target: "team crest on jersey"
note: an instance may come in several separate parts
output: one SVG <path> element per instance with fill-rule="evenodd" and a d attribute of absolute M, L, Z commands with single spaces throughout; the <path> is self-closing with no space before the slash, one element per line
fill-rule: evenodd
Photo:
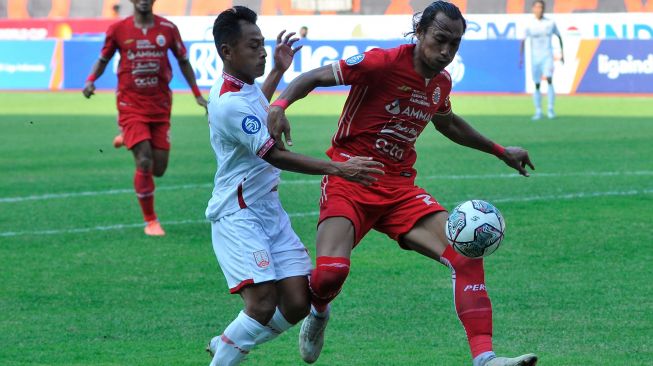
<path fill-rule="evenodd" d="M 163 47 L 165 45 L 166 41 L 166 39 L 164 35 L 160 34 L 156 36 L 156 42 L 158 46 Z"/>
<path fill-rule="evenodd" d="M 434 91 L 433 96 L 433 103 L 437 105 L 439 103 L 441 96 L 441 89 L 438 85 Z"/>
<path fill-rule="evenodd" d="M 259 132 L 262 126 L 261 122 L 256 116 L 252 115 L 247 115 L 242 121 L 242 130 L 247 134 L 253 135 Z"/>
<path fill-rule="evenodd" d="M 258 267 L 263 268 L 267 268 L 270 264 L 269 256 L 268 255 L 267 251 L 263 250 L 253 252 L 253 255 L 256 263 Z"/>
<path fill-rule="evenodd" d="M 365 55 L 363 54 L 359 54 L 350 57 L 345 60 L 347 61 L 345 61 L 348 66 L 352 66 L 357 64 L 363 61 L 365 57 Z"/>

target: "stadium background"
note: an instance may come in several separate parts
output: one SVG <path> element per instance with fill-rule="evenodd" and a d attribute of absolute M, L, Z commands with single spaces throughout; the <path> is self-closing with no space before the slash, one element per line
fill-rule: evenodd
<path fill-rule="evenodd" d="M 207 139 L 206 120 L 179 75 L 175 75 L 171 163 L 165 178 L 157 180 L 157 208 L 168 236 L 156 239 L 144 237 L 132 185 L 133 158 L 125 151 L 111 148 L 115 125 L 114 77 L 110 67 L 97 83 L 104 91 L 85 101 L 79 89 L 98 53 L 105 28 L 117 19 L 112 12 L 114 1 L 0 0 L 0 365 L 208 365 L 204 343 L 231 320 L 241 307 L 240 298 L 228 296 L 211 247 L 209 227 L 203 216 L 216 164 Z M 418 182 L 448 207 L 471 198 L 486 199 L 500 207 L 508 224 L 505 244 L 485 261 L 487 281 L 493 301 L 496 351 L 502 354 L 539 353 L 542 366 L 593 365 L 649 366 L 653 357 L 652 249 L 653 187 L 652 178 L 653 105 L 652 0 L 547 1 L 550 16 L 558 23 L 565 42 L 565 64 L 556 63 L 555 82 L 562 95 L 557 100 L 558 119 L 533 122 L 528 65 L 518 68 L 518 46 L 524 19 L 530 17 L 530 0 L 457 0 L 471 23 L 460 53 L 451 70 L 456 80 L 452 100 L 454 109 L 487 136 L 503 144 L 528 147 L 537 169 L 529 179 L 518 177 L 494 158 L 455 145 L 429 128 L 418 141 Z M 336 303 L 320 366 L 469 365 L 465 334 L 454 315 L 449 270 L 408 252 L 401 251 L 385 236 L 372 232 L 354 252 L 352 273 Z M 215 13 L 232 4 L 247 4 L 262 14 L 260 25 L 268 40 L 281 29 L 297 30 L 309 26 L 309 39 L 281 86 L 303 71 L 371 47 L 398 44 L 410 26 L 411 13 L 424 7 L 429 1 L 353 0 L 350 10 L 310 11 L 311 0 L 294 9 L 290 0 L 235 1 L 157 0 L 156 13 L 170 16 L 183 32 L 199 82 L 206 91 L 222 68 L 206 33 Z M 343 93 L 314 94 L 289 109 L 296 151 L 323 158 L 344 100 Z M 313 255 L 319 178 L 284 173 L 279 192 L 297 232 Z M 275 342 L 252 352 L 248 365 L 299 365 L 295 328 Z M 120 17 L 132 10 L 129 1 L 121 1 Z"/>

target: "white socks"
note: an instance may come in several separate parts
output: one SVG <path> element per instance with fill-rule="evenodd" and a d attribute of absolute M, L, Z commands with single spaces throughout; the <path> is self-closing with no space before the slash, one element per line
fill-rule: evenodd
<path fill-rule="evenodd" d="M 537 88 L 534 92 L 533 97 L 533 101 L 535 108 L 535 115 L 541 115 L 541 91 L 538 89 Z"/>
<path fill-rule="evenodd" d="M 285 318 L 281 312 L 278 307 L 277 307 L 273 316 L 265 327 L 265 331 L 259 334 L 255 341 L 257 345 L 267 342 L 275 338 L 285 331 L 294 326 L 288 322 Z"/>
<path fill-rule="evenodd" d="M 494 352 L 490 351 L 482 353 L 473 359 L 473 366 L 483 366 L 489 361 L 495 358 L 496 358 L 496 356 Z"/>
<path fill-rule="evenodd" d="M 548 87 L 548 112 L 551 113 L 554 111 L 554 107 L 555 93 L 553 84 L 549 84 Z"/>
<path fill-rule="evenodd" d="M 210 366 L 231 366 L 238 365 L 245 357 L 254 346 L 270 341 L 293 326 L 285 318 L 277 306 L 273 316 L 266 326 L 262 325 L 254 319 L 250 317 L 242 310 L 236 319 L 225 329 L 218 342 L 213 359 Z"/>
<path fill-rule="evenodd" d="M 229 366 L 238 365 L 256 344 L 255 339 L 267 329 L 248 315 L 241 311 L 236 319 L 225 329 L 218 342 L 215 354 L 211 362 L 210 366 Z"/>

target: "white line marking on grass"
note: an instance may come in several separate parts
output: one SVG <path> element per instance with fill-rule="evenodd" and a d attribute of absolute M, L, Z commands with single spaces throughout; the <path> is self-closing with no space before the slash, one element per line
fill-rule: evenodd
<path fill-rule="evenodd" d="M 543 195 L 524 197 L 488 198 L 487 200 L 493 203 L 513 203 L 537 201 L 550 200 L 567 200 L 587 198 L 618 196 L 629 196 L 649 194 L 653 194 L 653 188 L 637 190 L 593 192 L 582 192 L 554 195 Z M 33 231 L 7 232 L 0 232 L 0 237 L 11 237 L 29 235 L 49 235 L 77 233 L 84 233 L 96 231 L 101 231 L 118 230 L 143 227 L 145 223 L 139 223 L 135 224 L 122 224 L 81 228 L 47 230 Z M 208 220 L 190 220 L 170 221 L 162 222 L 163 226 L 208 223 Z M 289 213 L 289 217 L 301 217 L 318 216 L 320 211 L 311 211 L 307 212 Z M 444 202 L 443 205 L 448 206 L 455 204 L 454 202 Z"/>
<path fill-rule="evenodd" d="M 37 195 L 10 197 L 0 197 L 0 203 L 7 203 L 44 200 L 77 197 L 91 197 L 105 195 L 128 194 L 133 194 L 135 190 L 131 189 L 115 189 L 100 191 L 68 192 Z M 575 176 L 588 177 L 623 176 L 649 176 L 653 175 L 653 171 L 631 171 L 617 172 L 619 171 L 605 172 L 590 171 L 586 172 L 554 173 L 533 173 L 532 178 L 543 177 L 577 177 Z M 507 174 L 461 175 L 436 175 L 421 177 L 417 180 L 462 180 L 485 179 L 501 179 L 522 178 L 517 173 Z M 167 191 L 191 189 L 202 188 L 213 188 L 213 183 L 207 183 L 203 184 L 193 184 L 162 186 L 156 188 L 157 191 Z M 283 180 L 282 185 L 318 184 L 321 181 L 317 179 L 309 179 L 303 180 Z"/>

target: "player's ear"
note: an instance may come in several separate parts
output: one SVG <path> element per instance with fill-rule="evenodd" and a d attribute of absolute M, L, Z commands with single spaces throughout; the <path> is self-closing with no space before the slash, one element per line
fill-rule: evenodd
<path fill-rule="evenodd" d="M 232 61 L 232 48 L 226 43 L 222 43 L 220 46 L 220 50 L 224 60 Z"/>

